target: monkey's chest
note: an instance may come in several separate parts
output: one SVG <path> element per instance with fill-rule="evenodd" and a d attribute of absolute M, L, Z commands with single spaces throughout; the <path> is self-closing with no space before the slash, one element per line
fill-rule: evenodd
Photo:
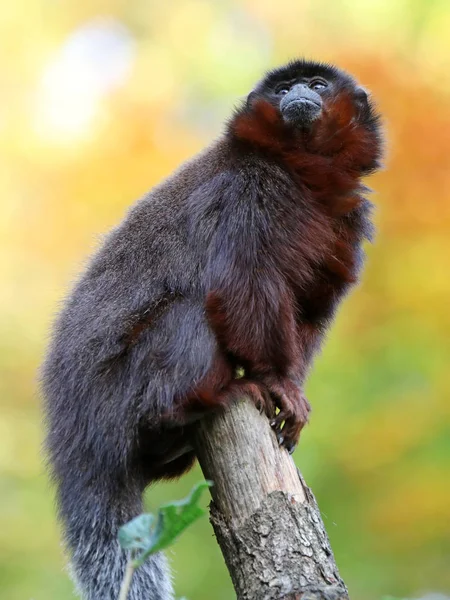
<path fill-rule="evenodd" d="M 344 237 L 335 239 L 328 252 L 324 255 L 323 260 L 311 269 L 311 279 L 301 289 L 296 285 L 295 297 L 298 315 L 303 322 L 316 323 L 328 320 L 333 314 L 337 305 L 350 286 L 356 282 L 361 258 L 361 248 Z"/>

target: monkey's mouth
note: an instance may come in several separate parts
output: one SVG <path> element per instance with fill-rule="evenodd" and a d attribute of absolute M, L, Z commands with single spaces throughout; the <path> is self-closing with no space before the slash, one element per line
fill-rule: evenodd
<path fill-rule="evenodd" d="M 296 126 L 302 127 L 310 125 L 314 121 L 322 114 L 322 108 L 321 104 L 311 99 L 303 97 L 298 98 L 298 97 L 289 101 L 282 109 L 283 118 L 286 122 Z"/>
<path fill-rule="evenodd" d="M 299 108 L 301 107 L 303 108 L 310 107 L 321 108 L 320 104 L 310 99 L 305 98 L 297 99 L 299 98 L 291 100 L 291 101 L 285 105 L 284 110 L 288 109 L 295 106 Z"/>

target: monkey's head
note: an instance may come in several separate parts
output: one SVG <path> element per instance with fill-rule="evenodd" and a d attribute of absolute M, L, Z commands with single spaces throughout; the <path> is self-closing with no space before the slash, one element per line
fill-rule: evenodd
<path fill-rule="evenodd" d="M 369 116 L 370 108 L 367 91 L 356 83 L 354 79 L 347 74 L 330 65 L 306 61 L 294 61 L 285 66 L 269 72 L 250 94 L 246 102 L 251 105 L 258 99 L 265 99 L 273 106 L 279 110 L 285 123 L 298 128 L 309 128 L 313 122 L 319 119 L 328 111 L 333 108 L 336 98 L 345 94 L 354 101 L 355 117 L 364 118 Z"/>
<path fill-rule="evenodd" d="M 379 119 L 368 92 L 346 73 L 331 65 L 311 61 L 297 60 L 268 73 L 255 87 L 231 124 L 231 130 L 240 139 L 274 152 L 292 156 L 296 153 L 298 162 L 300 154 L 332 156 L 357 170 L 362 175 L 377 169 L 382 151 L 382 138 Z"/>

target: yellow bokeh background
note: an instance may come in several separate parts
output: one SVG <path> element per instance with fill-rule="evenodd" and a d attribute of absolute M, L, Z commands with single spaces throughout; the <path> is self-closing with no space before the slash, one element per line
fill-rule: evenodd
<path fill-rule="evenodd" d="M 72 598 L 55 521 L 52 491 L 47 481 L 40 451 L 42 433 L 36 378 L 52 318 L 66 290 L 101 234 L 119 221 L 129 204 L 221 132 L 224 120 L 266 69 L 301 55 L 331 61 L 352 72 L 373 94 L 387 122 L 387 169 L 372 178 L 378 235 L 370 248 L 362 284 L 345 303 L 307 386 L 314 413 L 294 458 L 316 493 L 342 574 L 355 600 L 377 600 L 384 596 L 415 597 L 430 591 L 450 594 L 450 145 L 450 3 L 446 0 L 166 0 L 85 0 L 56 2 L 23 0 L 3 3 L 0 13 L 0 290 L 0 582 L 1 596 L 8 600 Z M 175 573 L 177 593 L 191 600 L 232 600 L 233 590 L 206 517 L 190 529 L 169 552 Z M 182 497 L 201 475 L 197 469 L 183 480 L 149 489 L 147 504 L 150 510 L 165 500 Z"/>

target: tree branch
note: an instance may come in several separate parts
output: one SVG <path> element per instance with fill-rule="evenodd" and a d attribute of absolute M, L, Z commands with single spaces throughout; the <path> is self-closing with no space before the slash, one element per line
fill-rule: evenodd
<path fill-rule="evenodd" d="M 284 449 L 280 449 L 266 417 L 259 414 L 253 403 L 245 399 L 234 404 L 226 411 L 215 414 L 200 422 L 195 435 L 196 452 L 205 477 L 214 481 L 214 486 L 211 490 L 213 501 L 210 507 L 210 519 L 230 573 L 238 600 L 348 600 L 348 594 L 344 583 L 340 577 L 315 499 L 296 468 L 292 459 Z"/>

